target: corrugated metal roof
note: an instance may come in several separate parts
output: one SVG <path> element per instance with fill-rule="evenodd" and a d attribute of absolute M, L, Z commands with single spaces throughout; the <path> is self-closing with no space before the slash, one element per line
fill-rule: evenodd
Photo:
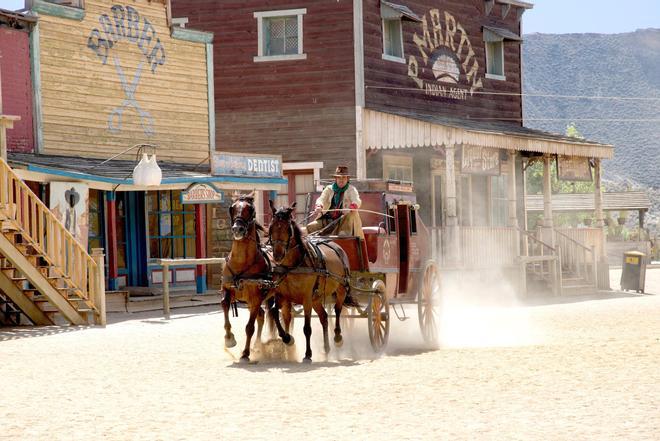
<path fill-rule="evenodd" d="M 609 211 L 630 210 L 648 210 L 652 205 L 646 192 L 642 191 L 631 191 L 629 192 L 607 192 L 603 193 L 603 210 Z M 583 211 L 591 211 L 595 210 L 595 205 L 594 194 L 590 193 L 571 193 L 567 194 L 552 194 L 552 208 L 554 212 Z M 526 211 L 543 212 L 543 195 L 526 195 Z"/>
<path fill-rule="evenodd" d="M 363 124 L 365 147 L 373 149 L 387 149 L 429 147 L 454 144 L 465 144 L 485 147 L 594 158 L 605 158 L 610 159 L 613 155 L 613 146 L 583 139 L 574 138 L 533 129 L 507 122 L 474 120 L 467 118 L 452 118 L 444 116 L 425 114 L 418 111 L 394 108 L 380 109 L 368 109 L 364 111 Z"/>
<path fill-rule="evenodd" d="M 24 168 L 29 171 L 89 181 L 101 182 L 118 185 L 132 185 L 132 172 L 138 161 L 130 160 L 114 160 L 102 165 L 98 165 L 104 160 L 95 158 L 36 154 L 8 152 L 8 161 L 12 167 Z M 256 184 L 280 185 L 288 183 L 284 178 L 271 178 L 228 176 L 215 176 L 210 174 L 210 163 L 203 163 L 198 165 L 192 164 L 165 162 L 158 160 L 158 164 L 162 172 L 162 184 L 180 184 L 200 182 L 213 182 L 220 183 L 225 182 L 242 183 L 247 185 Z"/>

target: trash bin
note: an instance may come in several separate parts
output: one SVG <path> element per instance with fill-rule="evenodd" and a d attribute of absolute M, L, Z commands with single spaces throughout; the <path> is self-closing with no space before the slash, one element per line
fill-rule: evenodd
<path fill-rule="evenodd" d="M 646 257 L 644 253 L 637 251 L 631 251 L 627 252 L 624 252 L 623 257 L 621 280 L 621 290 L 629 290 L 644 293 L 645 285 L 646 262 L 645 259 Z"/>

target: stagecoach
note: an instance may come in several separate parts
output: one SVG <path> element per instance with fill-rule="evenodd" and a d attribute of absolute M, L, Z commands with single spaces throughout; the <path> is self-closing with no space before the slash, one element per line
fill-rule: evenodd
<path fill-rule="evenodd" d="M 367 180 L 352 183 L 358 188 L 362 202 L 360 213 L 363 225 L 364 239 L 352 236 L 324 236 L 314 240 L 330 240 L 339 245 L 349 257 L 351 293 L 358 294 L 362 308 L 355 308 L 341 317 L 367 318 L 370 342 L 375 352 L 381 352 L 387 344 L 392 313 L 400 320 L 407 320 L 405 305 L 416 304 L 420 329 L 425 342 L 431 345 L 436 345 L 439 320 L 439 289 L 440 275 L 437 263 L 431 259 L 431 236 L 418 214 L 419 208 L 412 185 L 389 181 Z M 311 212 L 319 193 L 308 194 L 306 212 Z"/>

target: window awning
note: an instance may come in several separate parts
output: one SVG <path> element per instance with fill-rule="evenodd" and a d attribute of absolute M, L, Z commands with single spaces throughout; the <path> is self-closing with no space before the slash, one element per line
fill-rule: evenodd
<path fill-rule="evenodd" d="M 205 164 L 199 165 L 157 161 L 162 171 L 162 182 L 160 186 L 154 187 L 140 187 L 133 184 L 132 175 L 133 169 L 136 165 L 135 161 L 119 160 L 112 160 L 106 167 L 97 167 L 103 159 L 9 152 L 8 161 L 18 175 L 23 179 L 41 182 L 59 181 L 66 180 L 87 182 L 90 187 L 103 190 L 131 191 L 142 190 L 161 190 L 184 189 L 193 183 L 211 183 L 221 190 L 279 190 L 289 182 L 283 178 L 266 178 L 235 176 L 221 176 L 211 175 L 209 165 Z"/>
<path fill-rule="evenodd" d="M 484 41 L 489 42 L 512 41 L 516 41 L 521 42 L 522 38 L 516 34 L 506 29 L 483 25 L 483 29 L 484 37 Z"/>
<path fill-rule="evenodd" d="M 454 145 L 467 145 L 500 149 L 564 155 L 580 157 L 612 159 L 614 151 L 613 146 L 532 129 L 511 123 L 452 118 L 396 109 L 388 109 L 387 112 L 373 109 L 365 109 L 363 116 L 363 140 L 366 149 L 389 149 L 430 147 Z"/>
<path fill-rule="evenodd" d="M 381 0 L 381 18 L 386 19 L 405 19 L 418 22 L 422 21 L 420 17 L 413 12 L 406 6 L 393 3 Z"/>

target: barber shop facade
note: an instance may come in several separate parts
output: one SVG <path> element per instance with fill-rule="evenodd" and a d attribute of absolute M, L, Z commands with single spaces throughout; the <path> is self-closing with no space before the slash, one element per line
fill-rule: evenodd
<path fill-rule="evenodd" d="M 167 1 L 134 0 L 122 3 L 105 0 L 88 0 L 64 5 L 42 0 L 32 0 L 21 31 L 27 43 L 21 56 L 27 66 L 28 85 L 3 74 L 3 89 L 14 84 L 26 89 L 23 120 L 31 121 L 30 137 L 22 137 L 21 144 L 8 142 L 8 162 L 86 248 L 105 248 L 107 285 L 110 290 L 129 288 L 137 291 L 160 287 L 164 276 L 158 259 L 220 257 L 230 241 L 224 219 L 233 194 L 257 191 L 257 196 L 286 187 L 279 155 L 231 154 L 232 167 L 227 167 L 228 156 L 216 151 L 213 85 L 213 34 L 173 25 Z M 170 280 L 174 286 L 196 288 L 199 293 L 217 284 L 219 268 L 196 266 L 170 268 Z M 161 175 L 156 184 L 142 184 L 134 170 L 141 159 L 157 164 Z M 27 147 L 23 140 L 32 139 Z"/>
<path fill-rule="evenodd" d="M 549 178 L 551 164 L 557 160 L 569 179 L 568 167 L 575 167 L 581 179 L 594 179 L 600 189 L 600 160 L 613 157 L 613 146 L 527 129 L 522 124 L 521 73 L 521 32 L 524 13 L 534 5 L 520 0 L 404 1 L 371 0 L 358 2 L 292 1 L 246 1 L 237 6 L 234 2 L 219 1 L 210 6 L 202 0 L 172 0 L 173 15 L 215 35 L 214 56 L 216 84 L 227 85 L 216 93 L 216 120 L 219 150 L 281 154 L 289 185 L 278 194 L 280 203 L 301 203 L 308 188 L 318 187 L 320 178 L 328 178 L 338 164 L 347 164 L 357 179 L 382 179 L 413 183 L 425 225 L 433 230 L 435 255 L 445 269 L 477 269 L 494 266 L 510 266 L 514 275 L 525 271 L 526 266 L 554 266 L 570 232 L 554 231 Z M 543 162 L 547 177 L 544 230 L 527 233 L 524 202 L 524 172 L 533 162 Z M 584 247 L 592 253 L 580 264 L 591 272 L 603 258 L 601 226 L 590 231 Z M 533 254 L 539 247 L 555 257 L 537 265 Z M 602 220 L 598 190 L 595 195 L 596 218 Z"/>

